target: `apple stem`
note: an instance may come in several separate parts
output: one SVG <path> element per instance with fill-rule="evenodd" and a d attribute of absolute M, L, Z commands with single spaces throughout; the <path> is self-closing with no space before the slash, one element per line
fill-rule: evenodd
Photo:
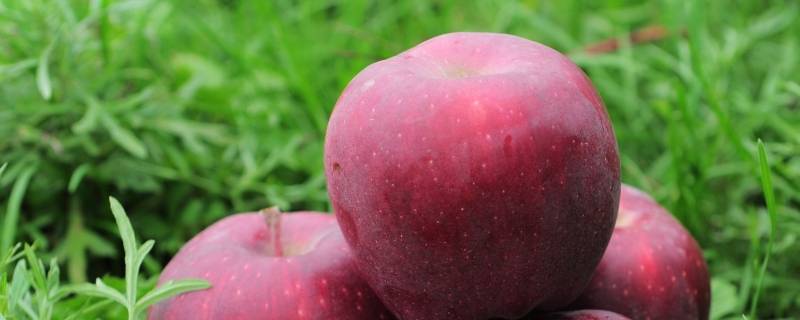
<path fill-rule="evenodd" d="M 281 239 L 281 218 L 282 214 L 278 207 L 271 207 L 260 210 L 260 212 L 265 220 L 267 228 L 267 244 L 266 249 L 270 255 L 279 257 L 283 255 L 283 251 L 280 239 Z"/>

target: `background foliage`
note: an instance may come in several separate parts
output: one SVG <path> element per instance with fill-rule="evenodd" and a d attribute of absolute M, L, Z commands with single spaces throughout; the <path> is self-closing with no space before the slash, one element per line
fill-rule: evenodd
<path fill-rule="evenodd" d="M 188 238 L 223 215 L 277 205 L 286 210 L 329 210 L 322 167 L 322 144 L 327 118 L 341 90 L 361 68 L 438 34 L 458 30 L 508 32 L 544 43 L 570 55 L 589 74 L 605 102 L 614 123 L 623 159 L 623 180 L 653 194 L 691 230 L 704 248 L 713 276 L 713 317 L 781 318 L 800 314 L 800 257 L 797 237 L 800 233 L 800 29 L 797 2 L 748 0 L 716 1 L 445 1 L 397 0 L 393 1 L 97 0 L 5 0 L 0 3 L 0 163 L 9 163 L 0 180 L 0 263 L 17 241 L 36 243 L 37 254 L 47 261 L 55 257 L 64 286 L 100 276 L 112 287 L 122 287 L 125 264 L 116 226 L 105 199 L 111 194 L 124 203 L 136 231 L 146 239 L 157 239 L 150 258 L 145 259 L 140 290 L 149 290 L 163 265 Z M 764 139 L 775 192 L 775 221 L 769 219 L 762 190 L 756 138 Z M 625 36 L 634 30 L 651 25 L 666 27 L 667 33 L 652 43 Z M 87 302 L 87 297 L 72 295 L 53 305 L 57 317 Z M 619 49 L 599 54 L 586 53 L 588 44 L 618 38 Z M 99 317 L 124 317 L 123 308 L 106 303 L 91 306 Z M 757 276 L 767 253 L 767 238 L 773 239 L 771 260 L 762 279 Z M 12 272 L 0 277 L 0 306 L 8 299 L 3 288 L 12 283 Z M 752 300 L 757 287 L 763 287 L 758 307 Z"/>

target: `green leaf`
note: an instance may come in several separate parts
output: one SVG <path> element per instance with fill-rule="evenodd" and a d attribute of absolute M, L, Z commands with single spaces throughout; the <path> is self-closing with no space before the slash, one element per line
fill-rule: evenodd
<path fill-rule="evenodd" d="M 36 171 L 36 167 L 29 167 L 22 172 L 15 182 L 10 196 L 8 201 L 8 205 L 2 227 L 2 234 L 0 234 L 0 257 L 5 257 L 16 235 L 17 226 L 20 214 L 20 210 L 24 196 L 31 178 Z"/>
<path fill-rule="evenodd" d="M 27 274 L 28 274 L 27 268 L 24 260 L 19 260 L 13 272 L 13 278 L 8 293 L 8 310 L 10 314 L 14 314 L 17 307 L 23 300 L 23 298 L 28 292 L 30 285 Z"/>
<path fill-rule="evenodd" d="M 101 113 L 103 112 L 101 108 L 95 99 L 91 97 L 88 97 L 84 99 L 88 106 L 86 111 L 82 118 L 73 124 L 72 131 L 77 134 L 87 134 L 94 130 L 97 127 Z"/>
<path fill-rule="evenodd" d="M 60 274 L 60 270 L 56 259 L 54 257 L 50 262 L 47 275 L 47 286 L 51 293 L 55 295 L 55 291 L 59 288 Z"/>
<path fill-rule="evenodd" d="M 46 277 L 43 265 L 40 259 L 37 258 L 32 247 L 28 245 L 25 245 L 23 251 L 30 267 L 29 275 L 32 281 L 31 281 L 36 290 L 42 291 L 46 291 L 47 285 Z"/>
<path fill-rule="evenodd" d="M 777 223 L 777 209 L 770 169 L 767 157 L 766 150 L 764 143 L 759 139 L 757 143 L 758 149 L 758 159 L 760 170 L 762 189 L 766 202 L 770 225 L 766 250 L 761 264 L 755 286 L 755 290 L 751 302 L 749 315 L 753 318 L 757 318 L 757 310 L 761 292 L 766 272 L 773 249 Z"/>
<path fill-rule="evenodd" d="M 70 193 L 74 193 L 79 185 L 83 178 L 90 169 L 90 165 L 85 163 L 78 166 L 73 173 L 69 181 L 68 190 Z"/>
<path fill-rule="evenodd" d="M 136 247 L 136 241 L 133 229 L 124 209 L 117 199 L 113 197 L 109 197 L 110 206 L 118 228 L 123 244 L 123 246 L 126 257 L 130 256 L 134 256 L 137 254 Z"/>
<path fill-rule="evenodd" d="M 103 113 L 100 119 L 101 122 L 108 131 L 111 137 L 111 139 L 124 149 L 139 159 L 147 157 L 147 150 L 144 145 L 132 132 L 118 124 L 118 122 L 111 115 Z"/>
<path fill-rule="evenodd" d="M 34 58 L 27 58 L 10 64 L 0 65 L 0 81 L 9 79 L 17 76 L 28 71 L 30 69 L 37 66 L 38 59 Z"/>
<path fill-rule="evenodd" d="M 211 287 L 209 283 L 205 280 L 195 279 L 184 279 L 186 280 L 172 281 L 168 281 L 145 295 L 136 303 L 136 307 L 137 313 L 144 312 L 149 306 L 174 296 L 187 292 L 207 289 Z"/>
<path fill-rule="evenodd" d="M 88 319 L 85 314 L 91 314 L 97 312 L 99 310 L 109 308 L 107 307 L 115 301 L 111 300 L 106 300 L 104 299 L 90 304 L 86 304 L 76 311 L 77 310 L 70 310 L 70 314 L 63 320 Z"/>
<path fill-rule="evenodd" d="M 138 259 L 138 253 L 134 232 L 131 224 L 121 204 L 114 197 L 109 197 L 112 212 L 115 218 L 123 243 L 125 258 L 125 263 L 126 295 L 127 301 L 123 304 L 130 310 L 135 303 L 138 284 L 138 267 L 136 263 Z"/>
<path fill-rule="evenodd" d="M 80 284 L 69 287 L 69 290 L 76 294 L 97 297 L 109 299 L 118 303 L 124 306 L 128 304 L 124 296 L 119 292 L 108 286 L 104 284 L 100 278 L 97 278 L 94 285 L 87 283 Z"/>
<path fill-rule="evenodd" d="M 49 65 L 50 55 L 55 45 L 57 38 L 55 38 L 47 47 L 40 56 L 38 61 L 36 73 L 36 81 L 37 87 L 42 97 L 46 100 L 50 100 L 52 96 L 52 89 L 49 72 Z"/>
<path fill-rule="evenodd" d="M 0 175 L 1 177 L 6 168 L 7 167 L 7 163 L 5 163 L 1 166 L 0 167 Z"/>
<path fill-rule="evenodd" d="M 37 319 L 39 318 L 31 306 L 29 296 L 22 301 L 17 305 L 25 312 L 25 314 L 31 319 Z"/>
<path fill-rule="evenodd" d="M 738 307 L 736 288 L 734 285 L 727 281 L 714 278 L 711 282 L 711 289 L 713 298 L 711 308 L 710 319 L 720 319 L 734 312 Z"/>
<path fill-rule="evenodd" d="M 138 249 L 137 255 L 134 266 L 135 269 L 138 270 L 140 269 L 142 264 L 144 260 L 152 249 L 154 245 L 154 240 L 148 240 L 140 247 Z"/>

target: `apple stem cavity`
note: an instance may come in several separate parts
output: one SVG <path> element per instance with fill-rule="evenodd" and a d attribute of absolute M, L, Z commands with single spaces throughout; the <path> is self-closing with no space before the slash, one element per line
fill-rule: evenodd
<path fill-rule="evenodd" d="M 282 214 L 278 207 L 271 207 L 260 210 L 260 213 L 264 218 L 267 228 L 267 242 L 265 247 L 267 255 L 279 257 L 283 256 L 283 247 L 281 243 L 281 218 Z"/>

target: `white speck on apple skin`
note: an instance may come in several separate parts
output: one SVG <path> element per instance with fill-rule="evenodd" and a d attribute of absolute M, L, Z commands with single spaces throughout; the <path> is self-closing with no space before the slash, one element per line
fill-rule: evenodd
<path fill-rule="evenodd" d="M 365 91 L 371 88 L 375 83 L 374 79 L 371 79 L 367 81 L 363 83 L 363 84 L 361 87 L 361 91 Z"/>

